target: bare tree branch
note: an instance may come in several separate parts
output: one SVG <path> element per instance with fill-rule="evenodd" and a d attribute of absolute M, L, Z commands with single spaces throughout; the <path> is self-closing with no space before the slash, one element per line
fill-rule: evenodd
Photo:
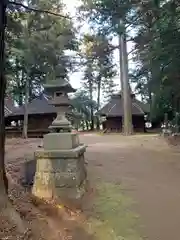
<path fill-rule="evenodd" d="M 47 10 L 37 9 L 30 7 L 18 2 L 12 1 L 8 1 L 8 4 L 10 4 L 18 6 L 23 7 L 23 8 L 33 12 L 45 13 L 60 17 L 70 19 L 72 19 L 68 16 L 66 16 L 58 13 L 52 12 Z"/>
<path fill-rule="evenodd" d="M 128 56 L 133 53 L 134 54 L 136 50 L 137 52 L 137 49 L 135 48 L 133 48 L 129 53 L 128 51 Z"/>

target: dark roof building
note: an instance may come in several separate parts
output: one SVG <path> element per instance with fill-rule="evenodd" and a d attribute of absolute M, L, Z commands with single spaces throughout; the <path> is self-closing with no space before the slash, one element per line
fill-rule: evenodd
<path fill-rule="evenodd" d="M 36 133 L 40 136 L 48 131 L 49 131 L 48 128 L 51 124 L 53 120 L 56 116 L 57 112 L 56 108 L 52 105 L 50 103 L 51 98 L 45 95 L 46 94 L 41 94 L 40 96 L 34 99 L 29 103 L 27 107 L 28 111 L 28 125 L 29 137 L 32 132 L 36 137 Z M 25 108 L 24 105 L 13 109 L 13 111 L 7 115 L 6 120 L 8 122 L 14 121 L 18 122 L 19 120 L 23 121 L 24 119 L 24 112 Z M 79 116 L 69 110 L 69 113 L 67 113 L 67 118 L 68 116 L 69 120 L 74 121 Z"/>
<path fill-rule="evenodd" d="M 56 113 L 55 107 L 49 104 L 49 99 L 46 95 L 42 94 L 40 96 L 34 99 L 29 103 L 28 104 L 27 108 L 28 110 L 28 114 L 31 115 L 35 115 L 37 114 L 42 115 L 47 114 Z M 10 117 L 20 116 L 24 116 L 24 105 L 22 105 L 14 110 L 9 116 Z"/>
<path fill-rule="evenodd" d="M 28 115 L 43 115 L 52 114 L 56 114 L 57 112 L 56 108 L 52 105 L 50 103 L 51 98 L 48 96 L 44 94 L 41 94 L 41 95 L 35 98 L 29 103 L 28 104 L 27 108 L 28 110 Z M 24 116 L 24 105 L 21 106 L 13 109 L 15 110 L 8 115 L 9 118 L 21 117 Z M 72 113 L 68 113 L 71 115 L 72 115 Z"/>
<path fill-rule="evenodd" d="M 122 94 L 120 93 L 112 96 L 110 100 L 98 113 L 98 115 L 102 116 L 106 116 L 106 121 L 104 124 L 104 128 L 113 129 L 122 129 L 122 125 L 123 107 L 123 103 Z M 149 113 L 150 109 L 148 104 L 145 104 L 140 101 L 136 99 L 134 94 L 131 94 L 132 102 L 132 114 L 133 126 L 138 129 L 140 128 L 144 129 L 145 124 L 144 120 L 144 116 Z"/>
<path fill-rule="evenodd" d="M 120 94 L 115 94 L 117 95 L 113 95 L 110 100 L 98 113 L 100 115 L 105 115 L 111 117 L 123 116 L 123 106 L 122 95 Z M 148 113 L 149 113 L 149 105 L 147 104 L 145 104 L 140 101 L 136 99 L 134 94 L 131 94 L 132 100 L 132 115 L 144 115 Z"/>

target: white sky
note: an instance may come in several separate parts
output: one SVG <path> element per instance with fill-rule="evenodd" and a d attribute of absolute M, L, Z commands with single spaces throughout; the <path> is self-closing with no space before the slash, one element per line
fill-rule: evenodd
<path fill-rule="evenodd" d="M 76 8 L 79 4 L 79 0 L 64 0 L 62 1 L 66 4 L 67 12 L 69 12 L 72 17 L 75 17 L 76 15 Z M 78 72 L 76 73 L 75 73 L 70 76 L 70 80 L 73 87 L 76 88 L 76 89 L 81 87 L 82 72 Z M 117 88 L 119 91 L 120 87 L 120 80 L 119 73 L 114 79 L 114 81 L 117 85 L 118 84 Z M 119 54 L 117 49 L 114 54 L 114 59 L 116 63 L 119 63 Z M 133 46 L 133 43 L 129 42 L 128 42 L 127 46 L 128 52 L 132 50 Z M 88 28 L 88 24 L 85 23 L 83 27 L 82 31 L 86 32 Z M 129 67 L 132 68 L 133 66 L 133 65 L 132 61 L 129 61 Z M 115 38 L 113 42 L 115 42 L 115 45 L 118 42 L 116 38 Z M 132 56 L 130 53 L 129 58 L 132 58 Z"/>

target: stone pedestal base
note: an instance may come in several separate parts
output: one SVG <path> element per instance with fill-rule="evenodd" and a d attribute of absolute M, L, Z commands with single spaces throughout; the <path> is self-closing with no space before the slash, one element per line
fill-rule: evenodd
<path fill-rule="evenodd" d="M 72 149 L 60 150 L 41 149 L 35 152 L 35 158 L 37 162 L 33 188 L 33 194 L 39 198 L 50 199 L 58 199 L 62 202 L 68 200 L 79 200 L 83 195 L 85 191 L 86 177 L 87 174 L 85 166 L 84 153 L 86 149 L 86 145 L 80 145 Z M 50 140 L 51 138 L 53 141 L 53 137 L 50 136 Z M 61 135 L 61 140 L 63 134 L 58 134 Z M 53 144 L 57 146 L 57 143 Z M 73 138 L 75 137 L 73 134 Z"/>
<path fill-rule="evenodd" d="M 44 149 L 49 150 L 62 150 L 73 149 L 79 146 L 80 145 L 79 140 L 78 134 L 76 133 L 49 133 L 44 136 L 44 141 L 43 139 L 44 145 Z"/>

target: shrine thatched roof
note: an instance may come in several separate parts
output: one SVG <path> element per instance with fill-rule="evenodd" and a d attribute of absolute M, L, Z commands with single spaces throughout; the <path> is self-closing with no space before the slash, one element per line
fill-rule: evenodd
<path fill-rule="evenodd" d="M 57 112 L 54 106 L 50 104 L 49 99 L 50 101 L 50 98 L 44 94 L 41 94 L 41 95 L 37 97 L 30 102 L 27 107 L 28 111 L 28 115 L 41 115 L 52 114 L 56 114 Z M 15 109 L 8 117 L 19 117 L 24 116 L 24 113 L 25 109 L 24 105 Z M 72 113 L 69 114 L 72 115 Z"/>
<path fill-rule="evenodd" d="M 119 94 L 113 95 L 110 100 L 98 113 L 98 115 L 104 116 L 103 115 L 111 117 L 114 117 L 123 116 L 123 105 L 122 96 L 120 92 Z M 149 105 L 142 102 L 136 99 L 134 94 L 131 94 L 132 102 L 132 115 L 137 115 L 142 116 L 148 113 L 149 113 L 150 109 L 149 110 Z"/>

